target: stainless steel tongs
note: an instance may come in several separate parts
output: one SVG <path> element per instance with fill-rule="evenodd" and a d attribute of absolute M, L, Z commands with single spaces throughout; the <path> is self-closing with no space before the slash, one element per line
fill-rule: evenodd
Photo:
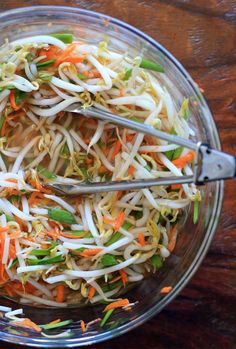
<path fill-rule="evenodd" d="M 142 189 L 154 186 L 165 185 L 190 183 L 194 183 L 198 185 L 202 185 L 207 182 L 233 178 L 236 178 L 236 158 L 226 153 L 213 149 L 208 145 L 200 142 L 196 143 L 178 136 L 173 135 L 157 130 L 152 126 L 136 122 L 102 110 L 94 107 L 84 108 L 78 104 L 70 106 L 67 110 L 73 113 L 87 117 L 90 117 L 104 121 L 155 137 L 190 149 L 196 152 L 195 160 L 193 168 L 193 175 L 174 176 L 163 178 L 133 180 L 131 181 L 123 180 L 119 181 L 101 182 L 78 182 L 78 184 L 69 185 L 67 184 L 49 184 L 48 186 L 52 188 L 59 193 L 66 195 L 73 195 L 125 190 L 129 190 Z"/>

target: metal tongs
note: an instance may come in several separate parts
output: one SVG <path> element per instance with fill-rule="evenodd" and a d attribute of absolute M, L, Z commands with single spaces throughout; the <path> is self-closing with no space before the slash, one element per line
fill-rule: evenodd
<path fill-rule="evenodd" d="M 208 182 L 232 178 L 236 178 L 236 158 L 226 153 L 213 149 L 207 144 L 199 142 L 196 143 L 178 136 L 173 135 L 157 130 L 152 126 L 130 120 L 94 107 L 84 109 L 80 104 L 69 106 L 66 110 L 70 112 L 90 118 L 90 117 L 114 124 L 120 126 L 164 140 L 190 149 L 196 151 L 195 161 L 193 167 L 193 175 L 173 176 L 164 178 L 146 179 L 138 179 L 130 181 L 126 180 L 105 182 L 78 182 L 78 184 L 52 184 L 47 185 L 60 194 L 69 195 L 88 194 L 93 193 L 126 190 L 134 190 L 148 188 L 154 186 L 191 183 L 198 185 L 202 185 Z"/>

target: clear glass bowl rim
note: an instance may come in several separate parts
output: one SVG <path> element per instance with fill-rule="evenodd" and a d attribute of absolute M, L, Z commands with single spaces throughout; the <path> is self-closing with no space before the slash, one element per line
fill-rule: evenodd
<path fill-rule="evenodd" d="M 0 331 L 0 339 L 5 341 L 29 346 L 50 348 L 55 347 L 71 347 L 95 344 L 115 337 L 125 333 L 144 323 L 159 312 L 177 296 L 197 270 L 206 254 L 217 227 L 223 200 L 224 186 L 223 181 L 219 181 L 216 186 L 214 211 L 212 215 L 203 241 L 191 265 L 186 271 L 175 287 L 174 291 L 165 296 L 159 303 L 155 305 L 142 315 L 126 324 L 119 326 L 119 327 L 103 333 L 84 338 L 83 337 L 70 339 L 63 338 L 55 339 L 24 337 L 19 336 Z M 171 53 L 156 41 L 136 28 L 124 22 L 101 13 L 74 7 L 62 6 L 30 6 L 10 10 L 0 13 L 0 19 L 1 23 L 7 22 L 12 15 L 26 16 L 31 14 L 36 15 L 38 11 L 47 13 L 48 10 L 61 11 L 65 17 L 71 14 L 81 14 L 90 18 L 94 18 L 102 20 L 108 20 L 110 23 L 122 28 L 143 39 L 155 48 L 161 51 L 176 67 L 180 73 L 187 81 L 196 94 L 200 95 L 206 109 L 210 118 L 211 129 L 213 132 L 212 136 L 215 148 L 219 150 L 221 149 L 220 141 L 214 120 L 204 97 L 189 74 Z"/>

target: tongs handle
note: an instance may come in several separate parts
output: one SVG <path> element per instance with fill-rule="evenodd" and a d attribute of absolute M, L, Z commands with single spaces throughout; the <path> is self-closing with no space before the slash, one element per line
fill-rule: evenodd
<path fill-rule="evenodd" d="M 193 150 L 197 151 L 198 147 L 197 143 L 191 141 L 175 135 L 172 135 L 162 131 L 156 129 L 152 126 L 144 123 L 140 123 L 123 117 L 117 115 L 103 110 L 98 109 L 94 107 L 84 108 L 84 109 L 80 107 L 76 108 L 72 105 L 66 109 L 68 111 L 81 114 L 87 117 L 91 117 L 111 123 L 142 133 L 176 144 Z"/>

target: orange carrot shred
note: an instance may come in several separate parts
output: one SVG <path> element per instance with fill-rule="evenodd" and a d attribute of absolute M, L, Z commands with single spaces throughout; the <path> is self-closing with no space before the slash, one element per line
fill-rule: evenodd
<path fill-rule="evenodd" d="M 107 305 L 104 310 L 106 312 L 112 309 L 123 307 L 129 305 L 129 301 L 126 297 L 126 299 L 122 299 L 117 301 L 115 301 Z"/>
<path fill-rule="evenodd" d="M 54 320 L 48 323 L 47 325 L 51 325 L 56 324 L 62 321 L 60 320 L 62 319 L 57 319 L 55 320 Z"/>
<path fill-rule="evenodd" d="M 145 239 L 145 238 L 143 233 L 139 233 L 137 237 L 137 239 L 139 243 L 141 246 L 145 246 L 145 242 L 146 244 Z"/>
<path fill-rule="evenodd" d="M 135 171 L 135 167 L 131 165 L 130 167 L 129 165 L 128 171 L 128 175 L 133 175 Z"/>
<path fill-rule="evenodd" d="M 28 318 L 23 319 L 25 320 L 17 321 L 12 321 L 11 324 L 32 329 L 38 332 L 41 332 L 41 328 L 35 323 Z"/>
<path fill-rule="evenodd" d="M 188 153 L 175 160 L 172 161 L 173 164 L 177 167 L 182 169 L 182 168 L 186 166 L 187 163 L 193 161 L 195 156 L 195 155 L 194 151 L 189 151 Z"/>
<path fill-rule="evenodd" d="M 126 272 L 124 271 L 126 270 L 121 269 L 120 271 L 119 269 L 119 274 L 120 274 L 123 285 L 124 287 L 128 281 L 128 277 Z"/>
<path fill-rule="evenodd" d="M 119 213 L 115 221 L 114 228 L 115 231 L 118 231 L 121 227 L 123 223 L 125 217 L 125 213 L 123 211 Z"/>
<path fill-rule="evenodd" d="M 121 150 L 121 146 L 122 146 L 120 141 L 118 139 L 115 144 L 112 156 L 112 160 L 114 160 L 116 156 L 120 151 Z"/>
<path fill-rule="evenodd" d="M 9 226 L 3 226 L 5 227 L 0 227 L 0 233 L 6 232 L 10 229 Z"/>
<path fill-rule="evenodd" d="M 103 250 L 100 248 L 96 248 L 94 249 L 87 249 L 82 252 L 80 252 L 80 255 L 84 257 L 87 257 L 95 255 Z"/>
<path fill-rule="evenodd" d="M 165 286 L 167 287 L 163 287 L 160 291 L 161 294 L 168 294 L 172 289 L 172 287 L 170 286 Z"/>
<path fill-rule="evenodd" d="M 96 292 L 96 289 L 92 286 L 90 286 L 88 294 L 88 299 L 91 300 L 94 296 Z"/>
<path fill-rule="evenodd" d="M 57 293 L 56 296 L 56 302 L 61 303 L 64 301 L 65 295 L 65 285 L 58 285 L 56 288 Z"/>
<path fill-rule="evenodd" d="M 86 332 L 86 326 L 84 321 L 82 320 L 81 319 L 81 324 L 80 324 L 82 332 Z"/>
<path fill-rule="evenodd" d="M 168 245 L 167 246 L 168 249 L 171 253 L 174 249 L 176 244 L 178 229 L 177 231 L 177 225 L 175 225 L 170 232 L 169 241 Z"/>

